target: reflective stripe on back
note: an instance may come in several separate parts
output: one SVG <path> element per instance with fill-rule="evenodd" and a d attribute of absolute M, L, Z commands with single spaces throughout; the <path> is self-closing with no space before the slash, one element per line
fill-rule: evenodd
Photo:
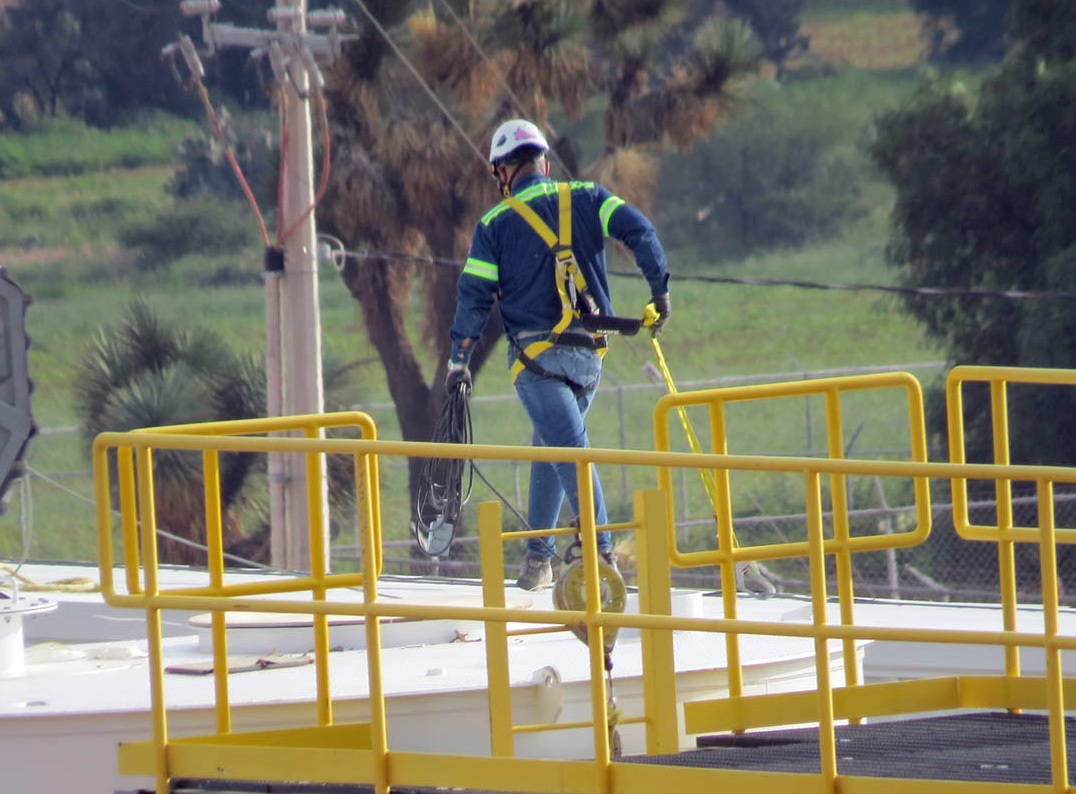
<path fill-rule="evenodd" d="M 557 190 L 555 183 L 545 182 L 533 186 L 523 191 L 513 198 L 520 201 L 528 202 L 539 196 L 556 194 Z M 484 225 L 489 225 L 492 220 L 510 208 L 506 200 L 491 208 L 479 221 Z"/>
<path fill-rule="evenodd" d="M 543 182 L 526 189 L 513 198 L 528 202 L 539 196 L 557 194 L 556 183 L 548 182 Z M 510 206 L 502 202 L 491 208 L 480 220 L 480 224 L 488 226 L 492 220 L 508 210 Z M 571 190 L 589 190 L 595 188 L 595 183 L 590 181 L 574 181 L 567 183 Z"/>

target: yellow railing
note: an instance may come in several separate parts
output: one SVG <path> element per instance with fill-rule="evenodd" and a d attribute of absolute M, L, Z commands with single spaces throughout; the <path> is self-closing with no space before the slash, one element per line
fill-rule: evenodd
<path fill-rule="evenodd" d="M 759 792 L 837 792 L 836 720 L 960 708 L 1048 709 L 1051 728 L 1052 787 L 996 784 L 988 791 L 1068 790 L 1063 705 L 1076 694 L 1061 675 L 1060 651 L 1076 649 L 1076 637 L 1059 634 L 1053 486 L 1076 483 L 1076 468 L 927 462 L 919 387 L 909 375 L 824 380 L 677 395 L 662 400 L 656 412 L 658 446 L 668 448 L 666 413 L 677 405 L 708 405 L 715 454 L 412 443 L 378 440 L 366 417 L 350 414 L 101 434 L 94 447 L 102 587 L 108 603 L 147 610 L 153 739 L 121 747 L 121 772 L 155 775 L 158 794 L 167 793 L 172 776 L 372 784 L 379 794 L 395 786 L 616 794 L 670 790 L 701 792 L 748 785 Z M 577 464 L 587 597 L 585 612 L 507 608 L 503 544 L 528 534 L 504 531 L 498 503 L 479 504 L 478 523 L 482 569 L 483 606 L 405 603 L 378 597 L 381 546 L 377 460 L 387 456 L 523 461 L 565 461 Z M 1042 564 L 1044 631 L 1030 632 L 856 626 L 853 619 L 850 554 L 920 543 L 930 531 L 929 480 L 1033 481 L 1038 493 L 1040 528 L 1014 539 L 1038 543 Z M 814 642 L 816 690 L 744 697 L 738 652 L 728 654 L 730 697 L 683 704 L 683 721 L 689 735 L 811 722 L 819 724 L 821 775 L 796 775 L 663 766 L 616 761 L 611 754 L 604 665 L 603 630 L 640 628 L 643 664 L 643 713 L 625 720 L 645 725 L 647 753 L 669 753 L 679 749 L 673 630 L 727 634 L 733 651 L 740 635 L 799 637 Z M 331 574 L 320 564 L 308 575 L 243 584 L 224 583 L 217 456 L 221 451 L 289 454 L 353 456 L 362 566 L 358 574 Z M 491 744 L 489 757 L 403 752 L 389 747 L 381 658 L 381 618 L 454 619 L 484 621 Z M 223 618 L 227 610 L 314 615 L 317 726 L 233 734 L 227 683 L 227 639 Z M 585 723 L 519 725 L 512 718 L 508 655 L 509 623 L 586 627 L 590 666 L 591 719 Z M 191 450 L 203 453 L 210 581 L 208 586 L 161 591 L 157 572 L 152 459 L 153 450 Z M 955 643 L 1045 649 L 1047 677 L 1020 678 L 1018 669 L 997 677 L 978 676 L 863 685 L 855 665 L 855 643 L 866 640 Z M 169 738 L 162 657 L 161 610 L 212 611 L 217 732 L 199 737 Z M 605 528 L 635 532 L 640 615 L 601 612 L 592 499 L 594 465 L 640 466 L 658 471 L 659 489 L 636 492 L 632 520 Z M 814 393 L 826 397 L 829 458 L 730 455 L 725 452 L 723 406 L 727 402 Z M 765 546 L 739 546 L 733 538 L 727 473 L 733 471 L 774 472 L 803 477 L 806 541 Z M 812 595 L 810 623 L 737 620 L 728 574 L 735 563 L 794 555 L 808 557 Z M 845 460 L 840 441 L 840 395 L 851 390 L 893 387 L 907 392 L 912 460 Z M 364 616 L 370 720 L 359 724 L 335 724 L 329 687 L 326 621 L 329 615 Z M 913 483 L 918 524 L 912 532 L 852 538 L 842 489 L 851 475 L 905 478 Z M 714 474 L 721 495 L 716 516 L 717 551 L 683 553 L 675 548 L 670 470 L 701 467 Z M 725 605 L 723 618 L 671 617 L 671 567 L 721 565 Z M 515 734 L 582 726 L 592 727 L 595 757 L 590 761 L 516 759 Z M 113 485 L 117 489 L 127 590 L 114 588 L 111 519 Z M 826 555 L 835 557 L 841 622 L 829 623 Z M 830 641 L 843 642 L 846 686 L 836 688 L 831 681 Z M 840 776 L 840 792 L 877 791 L 878 779 Z M 362 439 L 321 438 L 320 427 L 360 426 Z M 824 526 L 824 481 L 828 483 L 835 518 L 828 538 Z M 363 602 L 331 599 L 334 588 L 362 587 Z M 901 792 L 933 792 L 933 781 L 901 781 Z M 949 781 L 946 791 L 984 791 L 981 784 Z M 298 427 L 305 437 L 264 436 Z M 281 593 L 311 593 L 310 599 L 284 599 Z M 1003 380 L 1017 380 L 1023 371 L 1006 371 Z"/>
<path fill-rule="evenodd" d="M 1011 448 L 1008 425 L 1007 385 L 1011 383 L 1041 385 L 1076 386 L 1076 370 L 974 366 L 959 366 L 950 371 L 946 383 L 946 395 L 950 460 L 955 463 L 964 463 L 966 459 L 964 427 L 963 389 L 966 383 L 988 383 L 994 464 L 1009 465 Z M 957 533 L 966 540 L 994 542 L 998 548 L 999 576 L 1004 629 L 1015 630 L 1017 605 L 1014 544 L 1018 542 L 1037 543 L 1043 528 L 1014 525 L 1012 479 L 994 478 L 997 525 L 972 525 L 969 519 L 967 477 L 957 477 L 952 480 L 953 523 Z M 1020 674 L 1019 648 L 1009 647 L 1005 653 L 1007 674 L 1015 676 Z M 1055 543 L 1076 543 L 1076 528 L 1053 528 Z M 1050 499 L 1049 524 L 1053 525 L 1053 500 Z M 1048 587 L 1044 576 L 1042 588 Z M 1045 520 L 1040 512 L 1040 525 Z"/>
<path fill-rule="evenodd" d="M 708 407 L 713 452 L 728 454 L 728 435 L 726 405 L 796 397 L 824 397 L 827 452 L 830 459 L 844 458 L 842 395 L 869 390 L 900 389 L 905 393 L 909 447 L 912 461 L 927 462 L 922 393 L 917 379 L 904 372 L 766 384 L 666 395 L 655 406 L 655 449 L 670 450 L 670 414 L 694 406 Z M 720 564 L 724 617 L 731 620 L 737 617 L 735 563 L 808 556 L 811 541 L 748 546 L 740 545 L 733 531 L 733 501 L 729 483 L 729 468 L 703 471 L 703 478 L 711 480 L 717 539 L 716 551 L 679 552 L 674 534 L 670 535 L 673 564 L 683 567 Z M 854 624 L 851 554 L 914 545 L 926 539 L 931 527 L 930 496 L 926 478 L 913 478 L 916 524 L 914 530 L 903 533 L 852 537 L 849 522 L 845 473 L 829 473 L 834 535 L 823 541 L 824 551 L 836 557 L 838 594 L 843 623 Z M 731 695 L 740 696 L 743 692 L 738 635 L 731 632 L 726 637 Z M 845 675 L 849 684 L 860 684 L 860 672 L 853 639 L 844 641 Z M 662 466 L 659 470 L 659 487 L 671 495 L 673 487 L 672 469 Z M 668 524 L 670 534 L 676 531 L 670 498 Z"/>

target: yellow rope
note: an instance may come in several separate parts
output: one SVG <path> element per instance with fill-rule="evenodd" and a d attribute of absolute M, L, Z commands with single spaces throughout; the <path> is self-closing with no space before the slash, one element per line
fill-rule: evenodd
<path fill-rule="evenodd" d="M 59 579 L 46 583 L 38 583 L 16 572 L 14 568 L 5 564 L 0 564 L 0 569 L 12 576 L 19 582 L 19 590 L 25 592 L 82 592 L 87 593 L 100 591 L 100 584 L 92 579 L 84 577 L 74 577 Z"/>
<path fill-rule="evenodd" d="M 687 414 L 686 409 L 683 405 L 677 405 L 676 410 L 686 435 L 691 451 L 696 454 L 703 454 L 700 443 Z M 655 352 L 659 367 L 665 381 L 670 394 L 677 394 L 677 389 L 673 380 L 657 338 L 652 336 L 650 341 Z M 715 479 L 712 471 L 708 469 L 699 469 L 700 476 L 708 494 L 713 509 L 716 515 L 718 498 Z"/>
<path fill-rule="evenodd" d="M 676 410 L 687 439 L 691 451 L 696 454 L 702 454 L 701 445 L 687 414 L 686 408 L 682 405 L 677 405 Z M 659 368 L 670 394 L 676 394 L 678 390 L 671 375 L 658 339 L 652 335 L 650 341 L 656 356 Z M 699 468 L 698 472 L 709 497 L 715 518 L 718 510 L 718 496 L 716 478 L 712 470 Z M 733 542 L 734 546 L 739 546 L 734 533 Z M 647 305 L 648 314 L 653 312 L 653 307 Z"/>

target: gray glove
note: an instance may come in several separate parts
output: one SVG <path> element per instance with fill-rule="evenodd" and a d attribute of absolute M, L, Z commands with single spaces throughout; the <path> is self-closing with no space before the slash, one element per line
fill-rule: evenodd
<path fill-rule="evenodd" d="M 449 363 L 445 383 L 445 387 L 446 393 L 451 394 L 463 383 L 468 393 L 472 387 L 472 377 L 468 366 L 464 364 L 454 363 Z"/>
<path fill-rule="evenodd" d="M 671 315 L 670 294 L 667 292 L 661 295 L 653 297 L 651 303 L 658 315 L 658 317 L 650 327 L 651 334 L 654 338 L 660 335 L 663 327 Z"/>

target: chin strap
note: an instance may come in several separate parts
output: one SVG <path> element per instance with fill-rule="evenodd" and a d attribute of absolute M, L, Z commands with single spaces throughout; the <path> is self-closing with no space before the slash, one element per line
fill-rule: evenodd
<path fill-rule="evenodd" d="M 500 191 L 504 198 L 510 197 L 511 193 L 511 185 L 522 167 L 528 164 L 523 162 L 517 165 L 510 175 L 507 181 L 502 181 L 498 173 L 498 166 L 495 164 L 491 164 L 491 172 L 498 182 Z"/>

